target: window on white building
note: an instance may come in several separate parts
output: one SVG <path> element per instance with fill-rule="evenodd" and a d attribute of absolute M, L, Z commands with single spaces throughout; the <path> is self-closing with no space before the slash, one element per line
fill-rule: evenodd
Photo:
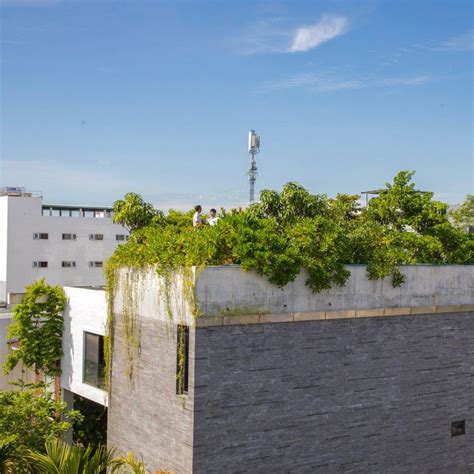
<path fill-rule="evenodd" d="M 90 261 L 89 263 L 89 267 L 90 267 L 93 268 L 91 267 L 99 268 L 103 266 L 103 262 L 101 261 Z"/>
<path fill-rule="evenodd" d="M 105 368 L 104 345 L 104 337 L 100 335 L 84 332 L 84 353 L 83 376 L 83 382 L 103 389 L 105 380 Z"/>
<path fill-rule="evenodd" d="M 76 262 L 74 261 L 62 261 L 62 265 L 60 265 L 64 268 L 67 268 L 76 267 Z"/>
<path fill-rule="evenodd" d="M 33 235 L 33 239 L 36 240 L 47 240 L 49 238 L 49 234 L 47 233 L 34 233 Z"/>
<path fill-rule="evenodd" d="M 116 234 L 116 241 L 124 241 L 128 240 L 128 236 L 124 234 Z"/>
<path fill-rule="evenodd" d="M 77 235 L 75 234 L 67 233 L 63 233 L 62 236 L 62 240 L 75 240 L 77 239 Z"/>
<path fill-rule="evenodd" d="M 104 235 L 102 234 L 90 234 L 89 236 L 89 240 L 96 240 L 100 241 L 104 239 Z"/>
<path fill-rule="evenodd" d="M 33 263 L 33 267 L 36 268 L 47 268 L 48 266 L 48 262 L 46 261 L 34 261 Z"/>

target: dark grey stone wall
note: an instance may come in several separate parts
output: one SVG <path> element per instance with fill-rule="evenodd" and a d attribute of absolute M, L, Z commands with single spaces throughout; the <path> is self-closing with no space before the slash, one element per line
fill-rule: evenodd
<path fill-rule="evenodd" d="M 182 473 L 192 471 L 193 395 L 194 338 L 190 336 L 190 365 L 189 394 L 185 396 L 176 395 L 176 346 L 177 340 L 176 325 L 156 320 L 140 318 L 139 354 L 134 358 L 134 370 L 131 380 L 126 374 L 129 363 L 120 315 L 118 315 L 115 322 L 111 390 L 108 414 L 108 445 L 117 448 L 123 453 L 133 451 L 136 457 L 143 458 L 151 472 L 161 469 Z"/>
<path fill-rule="evenodd" d="M 194 473 L 344 472 L 387 473 L 439 472 L 446 473 L 474 472 L 474 393 L 473 378 L 474 356 L 474 314 L 462 313 L 289 323 L 210 327 L 196 330 L 194 447 L 193 467 Z M 466 436 L 451 437 L 451 420 L 466 419 Z"/>

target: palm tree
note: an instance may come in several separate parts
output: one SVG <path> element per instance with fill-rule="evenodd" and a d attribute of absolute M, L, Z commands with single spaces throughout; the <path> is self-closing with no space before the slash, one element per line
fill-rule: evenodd
<path fill-rule="evenodd" d="M 29 451 L 27 457 L 34 472 L 45 474 L 99 474 L 105 472 L 107 468 L 113 466 L 113 457 L 116 451 L 103 446 L 96 448 L 87 447 L 85 449 L 76 445 L 70 445 L 58 439 L 53 439 L 46 442 L 45 446 L 46 454 Z"/>

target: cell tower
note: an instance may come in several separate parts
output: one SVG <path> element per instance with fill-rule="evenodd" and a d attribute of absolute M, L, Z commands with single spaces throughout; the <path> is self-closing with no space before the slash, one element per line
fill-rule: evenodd
<path fill-rule="evenodd" d="M 249 168 L 247 174 L 249 178 L 250 188 L 250 196 L 249 201 L 251 205 L 254 201 L 254 195 L 255 183 L 257 175 L 257 168 L 255 159 L 255 155 L 260 152 L 260 136 L 256 134 L 255 130 L 250 130 L 248 136 L 248 149 L 250 161 Z"/>

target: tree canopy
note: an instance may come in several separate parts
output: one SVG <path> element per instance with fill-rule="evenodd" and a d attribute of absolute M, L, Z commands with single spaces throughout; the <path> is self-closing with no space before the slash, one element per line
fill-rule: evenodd
<path fill-rule="evenodd" d="M 47 375 L 57 375 L 61 373 L 58 363 L 62 356 L 63 312 L 65 308 L 66 298 L 64 291 L 61 286 L 50 286 L 42 279 L 26 287 L 26 293 L 22 302 L 13 308 L 13 322 L 8 329 L 8 339 L 15 340 L 18 347 L 7 356 L 5 367 L 7 373 L 13 369 L 20 360 L 24 365 L 36 371 L 40 370 Z"/>
<path fill-rule="evenodd" d="M 132 192 L 126 194 L 122 200 L 115 201 L 113 207 L 113 222 L 122 225 L 131 232 L 149 225 L 156 221 L 159 222 L 162 220 L 163 216 L 162 212 L 154 209 L 150 203 L 145 202 L 141 196 Z"/>
<path fill-rule="evenodd" d="M 56 438 L 66 432 L 74 422 L 81 419 L 79 412 L 66 409 L 66 404 L 55 401 L 43 384 L 31 385 L 20 384 L 19 390 L 0 391 L 0 461 L 4 463 L 10 462 L 14 464 L 18 473 L 25 472 L 30 472 L 25 463 L 25 454 L 27 450 L 44 452 L 44 446 L 47 441 Z"/>
<path fill-rule="evenodd" d="M 433 199 L 433 193 L 417 191 L 412 180 L 414 172 L 400 171 L 381 193 L 370 201 L 366 209 L 358 204 L 358 196 L 339 194 L 333 199 L 323 194 L 312 194 L 296 183 L 287 183 L 280 192 L 269 190 L 262 191 L 260 201 L 243 210 L 222 211 L 217 225 L 193 229 L 190 213 L 171 212 L 135 231 L 127 243 L 118 247 L 109 262 L 109 268 L 121 266 L 137 267 L 156 266 L 159 272 L 180 266 L 238 264 L 245 270 L 253 270 L 269 279 L 274 284 L 282 286 L 294 280 L 303 267 L 308 273 L 307 285 L 315 292 L 337 285 L 343 285 L 350 276 L 345 264 L 367 264 L 369 278 L 382 278 L 392 274 L 394 286 L 401 284 L 404 278 L 399 269 L 400 265 L 422 263 L 441 264 L 454 263 L 461 264 L 474 263 L 474 237 L 451 223 L 447 205 Z"/>

